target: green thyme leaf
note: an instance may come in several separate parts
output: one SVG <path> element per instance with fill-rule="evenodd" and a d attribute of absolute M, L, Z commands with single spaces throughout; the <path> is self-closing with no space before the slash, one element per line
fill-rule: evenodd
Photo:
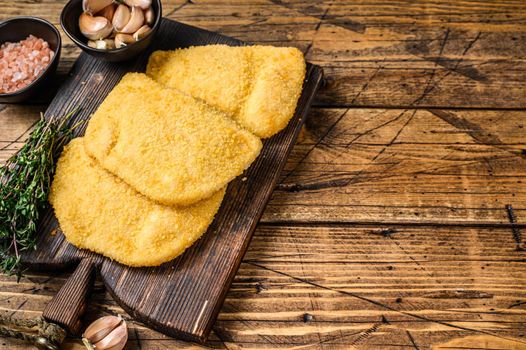
<path fill-rule="evenodd" d="M 72 138 L 74 129 L 80 124 L 70 126 L 71 118 L 79 109 L 75 109 L 62 119 L 53 118 L 45 119 L 42 115 L 27 139 L 25 145 L 0 168 L 0 270 L 8 274 L 21 275 L 20 256 L 23 251 L 36 249 L 36 232 L 39 215 L 47 205 L 47 199 L 54 173 L 57 159 L 64 145 Z"/>

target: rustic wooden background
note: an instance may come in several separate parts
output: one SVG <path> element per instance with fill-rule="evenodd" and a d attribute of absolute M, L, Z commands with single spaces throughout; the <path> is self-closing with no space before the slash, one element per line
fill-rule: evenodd
<path fill-rule="evenodd" d="M 207 347 L 221 349 L 526 349 L 526 248 L 519 229 L 526 231 L 526 3 L 522 1 L 339 1 L 261 0 L 236 1 L 164 0 L 164 16 L 248 41 L 276 45 L 295 45 L 303 50 L 308 60 L 324 67 L 327 82 L 318 97 L 303 132 L 269 204 L 222 309 Z M 0 276 L 0 312 L 16 313 L 20 317 L 37 317 L 68 276 L 59 272 L 51 274 L 28 274 L 17 284 L 15 278 Z M 34 105 L 0 105 L 0 164 L 21 146 L 27 131 L 46 107 L 45 103 Z M 39 0 L 0 0 L 0 20 L 19 15 L 39 15 L 57 24 L 63 1 Z M 186 349 L 202 347 L 171 339 L 130 320 L 130 349 Z M 98 283 L 86 319 L 123 312 Z M 65 36 L 60 74 L 65 74 L 80 51 Z M 26 349 L 20 342 L 0 339 L 0 349 Z M 506 207 L 512 204 L 518 225 L 512 226 Z M 65 349 L 82 349 L 79 341 L 69 338 Z"/>

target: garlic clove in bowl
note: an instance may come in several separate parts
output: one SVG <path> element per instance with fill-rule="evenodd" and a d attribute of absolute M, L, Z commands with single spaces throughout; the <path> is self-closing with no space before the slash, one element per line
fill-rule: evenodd
<path fill-rule="evenodd" d="M 113 3 L 113 0 L 83 0 L 82 3 L 83 12 L 86 12 L 92 15 L 93 15 L 105 8 Z"/>
<path fill-rule="evenodd" d="M 136 31 L 133 35 L 133 38 L 137 41 L 141 39 L 147 35 L 151 30 L 151 29 L 148 25 L 144 25 Z"/>
<path fill-rule="evenodd" d="M 130 20 L 131 14 L 130 10 L 126 5 L 120 4 L 116 9 L 112 21 L 113 26 L 115 30 L 115 31 L 120 32 Z"/>
<path fill-rule="evenodd" d="M 124 0 L 124 3 L 129 6 L 131 7 L 135 6 L 139 7 L 143 10 L 145 10 L 151 6 L 152 2 L 152 0 Z"/>
<path fill-rule="evenodd" d="M 110 39 L 106 38 L 108 39 L 95 40 L 97 41 L 89 40 L 88 42 L 88 46 L 96 49 L 103 50 L 114 49 L 115 47 L 115 43 L 114 39 Z"/>
<path fill-rule="evenodd" d="M 144 10 L 145 23 L 151 26 L 153 23 L 155 19 L 155 14 L 151 6 Z"/>
<path fill-rule="evenodd" d="M 136 41 L 133 36 L 129 34 L 119 33 L 115 35 L 115 46 L 116 48 L 120 48 L 126 46 L 135 42 Z"/>
<path fill-rule="evenodd" d="M 79 18 L 79 28 L 82 34 L 89 39 L 94 40 L 104 39 L 112 33 L 113 27 L 109 21 L 105 17 L 99 16 L 92 16 L 87 13 L 82 13 Z"/>
<path fill-rule="evenodd" d="M 96 15 L 99 16 L 105 17 L 109 21 L 111 22 L 113 18 L 116 9 L 116 5 L 114 4 L 110 4 L 112 5 L 107 6 L 97 13 Z"/>
<path fill-rule="evenodd" d="M 134 6 L 131 9 L 131 13 L 130 18 L 128 22 L 119 32 L 121 32 L 127 34 L 131 34 L 137 31 L 143 25 L 144 21 L 144 14 L 142 10 L 138 7 Z"/>

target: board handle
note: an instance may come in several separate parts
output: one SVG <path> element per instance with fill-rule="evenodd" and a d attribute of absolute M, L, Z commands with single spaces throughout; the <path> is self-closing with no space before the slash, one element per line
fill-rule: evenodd
<path fill-rule="evenodd" d="M 76 269 L 59 291 L 47 305 L 43 312 L 43 317 L 48 321 L 58 324 L 63 327 L 69 332 L 74 335 L 79 335 L 82 327 L 81 318 L 86 309 L 87 304 L 87 300 L 94 282 L 96 267 L 95 262 L 91 259 L 82 259 Z"/>

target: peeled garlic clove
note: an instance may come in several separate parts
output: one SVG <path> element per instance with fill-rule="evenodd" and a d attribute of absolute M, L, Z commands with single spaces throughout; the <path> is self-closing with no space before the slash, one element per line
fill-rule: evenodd
<path fill-rule="evenodd" d="M 144 14 L 142 10 L 138 7 L 133 6 L 131 9 L 131 14 L 130 19 L 126 25 L 120 30 L 117 31 L 127 34 L 131 34 L 135 32 L 143 25 L 144 21 Z"/>
<path fill-rule="evenodd" d="M 93 344 L 100 341 L 113 331 L 119 324 L 123 321 L 121 317 L 113 316 L 106 316 L 96 320 L 90 324 L 83 334 L 83 338 L 85 338 Z"/>
<path fill-rule="evenodd" d="M 151 6 L 152 2 L 151 0 L 124 0 L 124 3 L 131 7 L 135 6 L 139 7 L 144 10 Z"/>
<path fill-rule="evenodd" d="M 116 31 L 121 31 L 126 25 L 129 21 L 131 16 L 131 14 L 130 10 L 126 5 L 120 4 L 115 11 L 112 21 L 113 26 Z"/>
<path fill-rule="evenodd" d="M 126 46 L 135 42 L 136 41 L 133 36 L 128 34 L 118 33 L 115 37 L 115 48 L 120 48 Z"/>
<path fill-rule="evenodd" d="M 97 40 L 102 39 L 110 35 L 113 29 L 111 24 L 105 17 L 99 16 L 92 16 L 86 13 L 82 13 L 79 18 L 79 28 L 82 34 L 89 39 L 93 40 Z"/>
<path fill-rule="evenodd" d="M 111 22 L 113 18 L 115 11 L 116 7 L 114 4 L 110 4 L 112 5 L 107 6 L 99 12 L 98 11 L 97 16 L 101 16 L 106 18 L 107 20 Z"/>
<path fill-rule="evenodd" d="M 93 344 L 94 348 L 98 350 L 122 350 L 127 342 L 128 337 L 128 333 L 126 323 L 124 320 L 120 324 L 101 340 Z"/>
<path fill-rule="evenodd" d="M 155 15 L 153 10 L 152 7 L 148 7 L 145 11 L 144 9 L 144 15 L 146 24 L 151 25 L 152 25 L 155 19 Z"/>
<path fill-rule="evenodd" d="M 114 41 L 115 40 L 109 39 L 103 39 L 101 40 L 95 40 L 97 41 L 89 40 L 88 42 L 88 46 L 94 48 L 102 50 L 107 50 L 115 48 Z"/>
<path fill-rule="evenodd" d="M 86 12 L 92 15 L 95 14 L 113 3 L 113 0 L 83 0 L 82 2 L 83 12 Z"/>
<path fill-rule="evenodd" d="M 133 35 L 133 38 L 137 41 L 141 39 L 147 35 L 151 30 L 151 29 L 148 25 L 144 25 L 136 31 Z"/>
<path fill-rule="evenodd" d="M 107 38 L 103 40 L 104 42 L 104 49 L 108 50 L 116 48 L 115 47 L 114 39 L 109 39 Z"/>

